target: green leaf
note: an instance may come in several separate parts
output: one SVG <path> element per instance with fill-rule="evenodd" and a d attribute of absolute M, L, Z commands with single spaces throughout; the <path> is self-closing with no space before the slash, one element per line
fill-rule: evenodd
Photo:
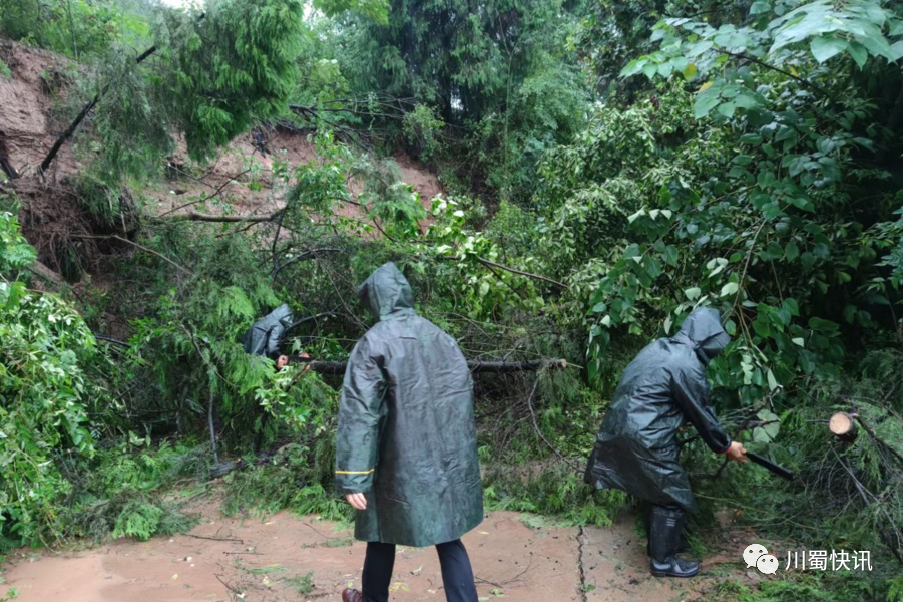
<path fill-rule="evenodd" d="M 857 42 L 854 41 L 849 43 L 849 50 L 850 54 L 861 70 L 867 61 L 868 57 L 868 52 L 864 46 Z"/>
<path fill-rule="evenodd" d="M 820 36 L 812 39 L 810 47 L 814 56 L 819 63 L 823 63 L 845 50 L 849 44 L 845 39 L 833 37 Z"/>
<path fill-rule="evenodd" d="M 621 70 L 620 75 L 622 77 L 628 77 L 639 73 L 647 62 L 645 59 L 637 59 L 632 61 L 631 61 Z"/>
<path fill-rule="evenodd" d="M 771 11 L 771 7 L 770 3 L 762 0 L 757 0 L 759 1 L 754 2 L 750 8 L 750 15 L 754 15 L 763 14 L 767 13 Z"/>
<path fill-rule="evenodd" d="M 683 70 L 683 75 L 687 81 L 694 79 L 698 71 L 697 66 L 693 63 L 689 63 Z"/>
<path fill-rule="evenodd" d="M 767 377 L 769 388 L 772 392 L 773 391 L 778 388 L 779 384 L 774 374 L 771 369 L 767 369 Z"/>
<path fill-rule="evenodd" d="M 673 267 L 676 267 L 678 261 L 679 255 L 677 249 L 674 245 L 668 245 L 665 249 L 661 256 L 664 262 Z"/>
<path fill-rule="evenodd" d="M 801 337 L 795 337 L 797 338 L 792 338 L 792 342 L 797 345 L 801 347 L 805 347 L 805 342 L 803 338 Z"/>
<path fill-rule="evenodd" d="M 792 316 L 799 316 L 800 314 L 798 302 L 794 298 L 790 297 L 785 299 L 782 304 L 783 308 L 787 310 Z"/>
<path fill-rule="evenodd" d="M 599 302 L 594 305 L 592 309 L 593 314 L 594 313 L 601 313 L 605 311 L 606 311 L 607 307 L 605 303 L 603 302 Z"/>
<path fill-rule="evenodd" d="M 700 287 L 693 287 L 685 290 L 684 292 L 688 299 L 692 301 L 696 300 L 700 297 L 702 292 Z"/>
<path fill-rule="evenodd" d="M 670 62 L 674 69 L 674 70 L 683 72 L 688 67 L 689 63 L 688 59 L 682 56 L 679 56 L 672 58 Z"/>
<path fill-rule="evenodd" d="M 903 39 L 890 46 L 890 56 L 893 58 L 890 60 L 896 61 L 903 57 Z"/>
<path fill-rule="evenodd" d="M 729 282 L 723 286 L 720 297 L 723 297 L 737 293 L 739 289 L 739 284 L 735 282 Z"/>
<path fill-rule="evenodd" d="M 735 102 L 727 102 L 718 106 L 718 112 L 725 116 L 729 118 L 733 117 L 735 112 L 736 106 Z"/>
<path fill-rule="evenodd" d="M 702 94 L 697 100 L 694 107 L 695 117 L 698 119 L 707 116 L 715 106 L 716 106 L 721 102 L 719 96 L 712 94 Z"/>
<path fill-rule="evenodd" d="M 786 245 L 785 250 L 785 255 L 786 259 L 790 262 L 794 261 L 798 258 L 800 253 L 798 245 L 793 240 Z"/>

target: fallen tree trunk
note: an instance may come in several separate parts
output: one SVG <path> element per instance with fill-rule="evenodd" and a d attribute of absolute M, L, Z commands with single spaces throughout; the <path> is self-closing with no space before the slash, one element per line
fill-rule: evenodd
<path fill-rule="evenodd" d="M 222 223 L 262 223 L 275 221 L 283 213 L 283 209 L 267 215 L 213 215 L 192 211 L 182 214 L 176 214 L 166 218 L 167 220 L 178 221 L 192 221 Z"/>
<path fill-rule="evenodd" d="M 468 361 L 468 365 L 471 371 L 477 373 L 507 373 L 527 371 L 535 371 L 546 368 L 551 369 L 563 369 L 567 367 L 567 362 L 562 359 L 546 360 L 508 361 Z M 344 374 L 348 363 L 344 361 L 337 361 L 319 360 L 297 356 L 290 356 L 290 362 L 295 363 L 309 364 L 311 370 L 324 374 L 337 375 Z"/>
<path fill-rule="evenodd" d="M 264 452 L 258 456 L 256 462 L 252 464 L 241 459 L 226 461 L 218 461 L 212 466 L 208 475 L 209 479 L 211 480 L 223 477 L 237 470 L 243 470 L 251 466 L 262 466 L 268 464 L 277 454 Z"/>

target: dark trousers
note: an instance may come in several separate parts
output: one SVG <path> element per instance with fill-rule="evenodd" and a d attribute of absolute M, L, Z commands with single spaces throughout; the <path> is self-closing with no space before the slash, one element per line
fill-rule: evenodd
<path fill-rule="evenodd" d="M 463 544 L 459 539 L 451 542 L 436 545 L 440 563 L 446 598 L 447 602 L 477 602 L 478 598 L 469 557 Z M 389 602 L 389 588 L 393 572 L 396 549 L 396 545 L 374 542 L 368 542 L 362 580 L 364 602 Z"/>

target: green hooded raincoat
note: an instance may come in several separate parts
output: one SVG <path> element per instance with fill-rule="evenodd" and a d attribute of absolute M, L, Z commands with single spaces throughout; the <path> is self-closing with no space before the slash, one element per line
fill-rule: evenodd
<path fill-rule="evenodd" d="M 412 288 L 394 264 L 388 263 L 376 270 L 358 289 L 359 298 L 381 319 L 356 345 L 347 365 L 338 419 L 336 473 L 337 487 L 340 493 L 366 493 L 368 510 L 356 513 L 355 537 L 359 540 L 422 547 L 454 541 L 483 521 L 482 490 L 475 433 L 472 378 L 465 359 L 456 342 L 435 325 L 414 313 Z"/>
<path fill-rule="evenodd" d="M 715 309 L 698 307 L 684 322 L 680 332 L 673 337 L 660 339 L 645 347 L 626 368 L 602 425 L 586 471 L 585 480 L 599 489 L 613 488 L 622 490 L 642 500 L 659 505 L 676 505 L 695 513 L 697 507 L 686 472 L 678 462 L 679 450 L 677 435 L 679 428 L 688 421 L 695 426 L 703 440 L 717 453 L 726 453 L 732 441 L 718 421 L 710 404 L 706 367 L 731 341 Z"/>

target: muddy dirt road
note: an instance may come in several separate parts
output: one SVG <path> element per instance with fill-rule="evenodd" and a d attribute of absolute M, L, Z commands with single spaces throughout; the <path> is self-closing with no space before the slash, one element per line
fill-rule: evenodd
<path fill-rule="evenodd" d="M 144 542 L 124 541 L 74 553 L 28 552 L 12 555 L 2 571 L 6 581 L 0 593 L 11 587 L 19 591 L 17 602 L 222 602 L 230 601 L 267 602 L 318 600 L 339 602 L 342 589 L 350 585 L 359 587 L 365 545 L 353 543 L 349 531 L 338 531 L 333 524 L 284 512 L 265 519 L 224 519 L 214 510 L 207 510 L 203 522 L 188 534 Z M 738 553 L 707 559 L 704 576 L 690 581 L 660 580 L 648 576 L 644 541 L 635 534 L 633 517 L 624 515 L 610 528 L 558 528 L 534 518 L 527 519 L 516 513 L 492 512 L 478 528 L 463 538 L 473 561 L 481 601 L 554 602 L 674 602 L 704 598 L 706 590 L 728 576 L 748 580 Z M 445 601 L 438 562 L 434 549 L 399 548 L 392 586 L 392 602 Z M 737 547 L 728 539 L 724 549 Z"/>

